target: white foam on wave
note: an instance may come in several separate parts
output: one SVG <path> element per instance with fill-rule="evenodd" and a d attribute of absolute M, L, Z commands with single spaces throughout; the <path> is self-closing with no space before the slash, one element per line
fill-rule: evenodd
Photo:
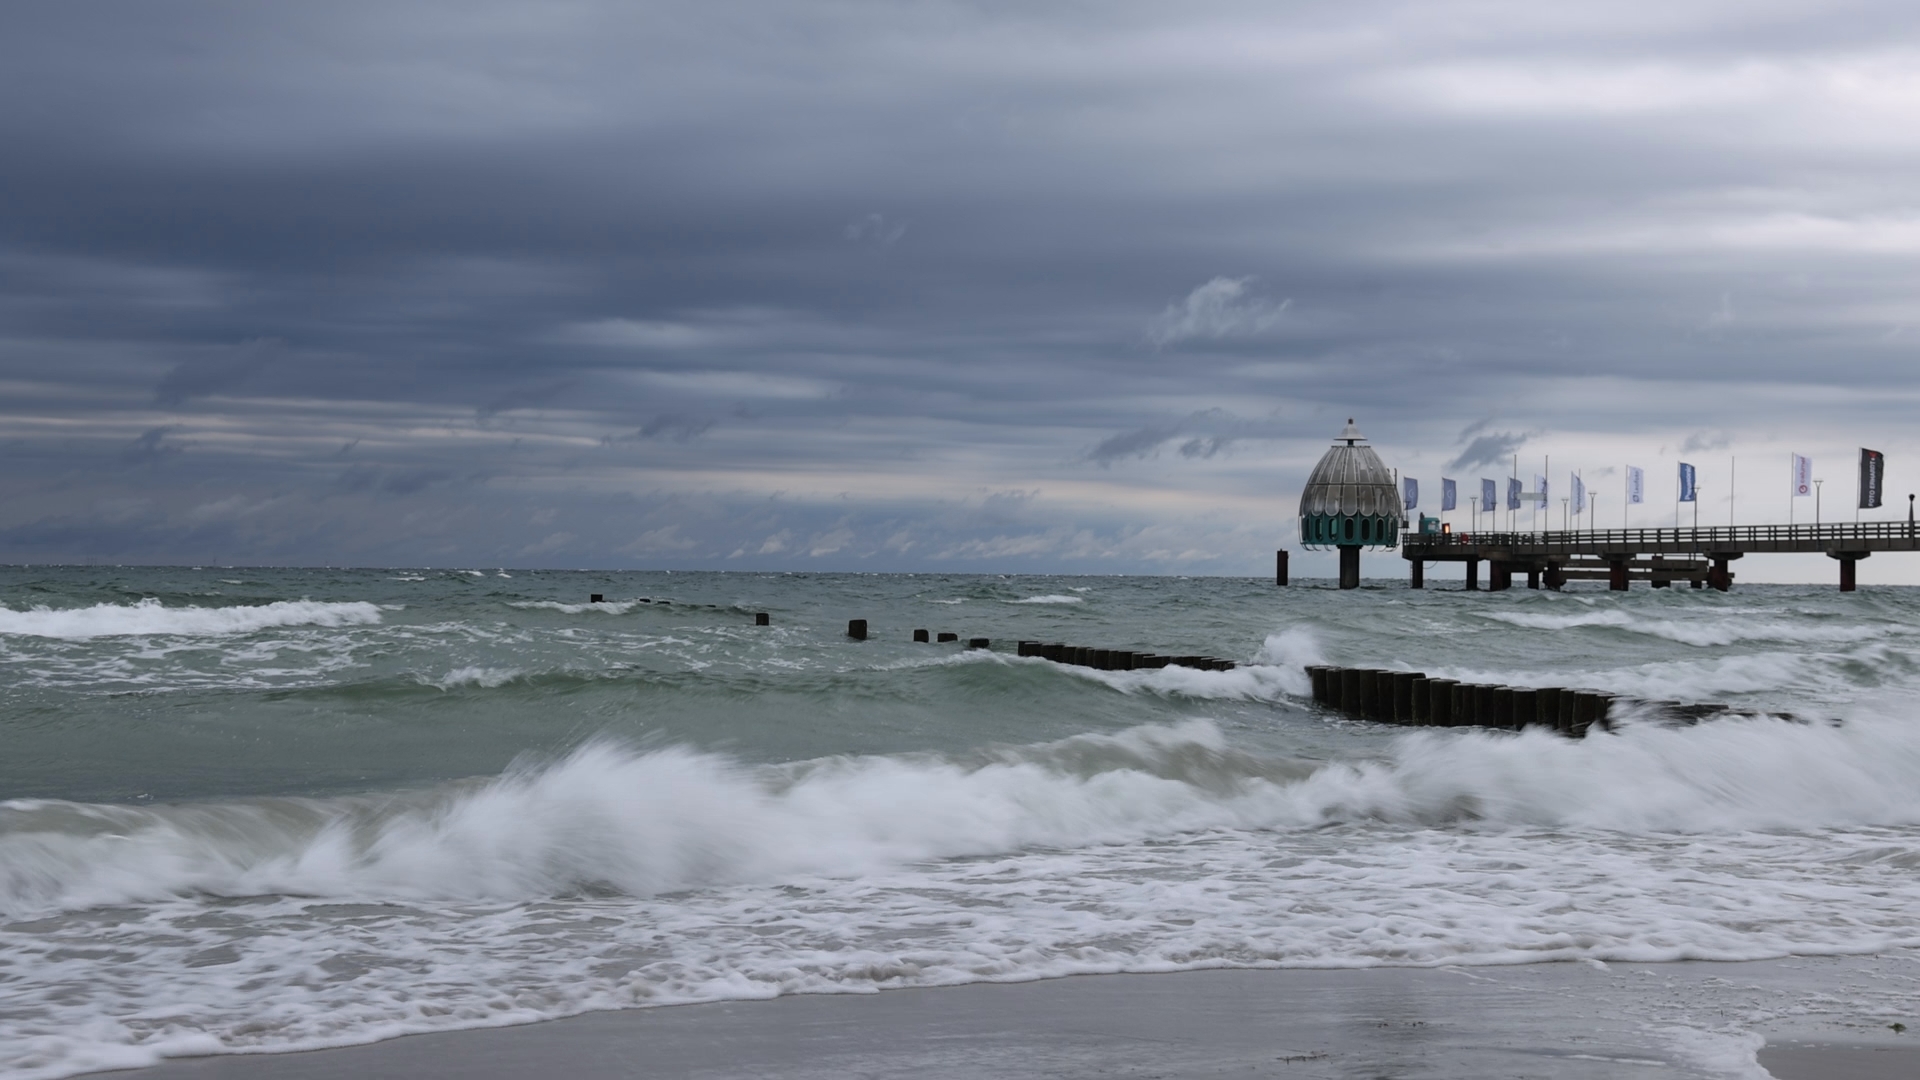
<path fill-rule="evenodd" d="M 1310 772 L 1233 753 L 1211 722 L 1194 721 L 996 752 L 983 759 L 914 755 L 826 759 L 784 768 L 749 768 L 722 756 L 681 747 L 642 751 L 595 742 L 552 764 L 519 768 L 489 782 L 412 799 L 280 801 L 177 808 L 73 807 L 0 811 L 0 911 L 64 909 L 201 892 L 229 895 L 284 893 L 371 898 L 529 898 L 600 885 L 639 895 L 728 883 L 784 880 L 796 875 L 856 875 L 920 860 L 1011 853 L 1037 846 L 1069 848 L 1226 828 L 1300 829 L 1344 821 L 1433 825 L 1464 820 L 1648 834 L 1920 824 L 1920 731 L 1894 721 L 1863 721 L 1840 728 L 1752 719 L 1679 729 L 1641 727 L 1577 742 L 1549 734 L 1413 733 L 1398 740 L 1388 760 L 1329 763 Z"/>
<path fill-rule="evenodd" d="M 526 610 L 550 610 L 570 614 L 593 612 L 610 615 L 622 615 L 642 605 L 643 601 L 638 600 L 622 601 L 606 601 L 595 603 L 571 603 L 543 600 L 539 601 L 510 601 L 509 606 Z"/>
<path fill-rule="evenodd" d="M 1621 630 L 1697 647 L 1717 647 L 1752 641 L 1773 641 L 1803 643 L 1849 643 L 1884 637 L 1884 629 L 1857 623 L 1823 623 L 1809 619 L 1791 620 L 1779 618 L 1779 611 L 1768 611 L 1756 619 L 1758 612 L 1722 609 L 1705 611 L 1692 618 L 1660 618 L 1616 607 L 1586 607 L 1573 611 L 1486 610 L 1473 612 L 1478 617 L 1526 629 L 1563 630 L 1595 627 Z"/>
<path fill-rule="evenodd" d="M 262 605 L 209 607 L 167 607 L 151 597 L 132 604 L 97 604 L 89 607 L 58 609 L 40 605 L 20 611 L 0 606 L 0 634 L 63 639 L 87 639 L 112 636 L 176 635 L 189 636 L 242 634 L 270 628 L 305 625 L 332 627 L 378 624 L 382 619 L 379 606 L 366 602 L 279 601 Z"/>
<path fill-rule="evenodd" d="M 1008 603 L 1026 605 L 1067 605 L 1080 604 L 1084 602 L 1083 597 L 1057 594 L 1033 596 L 1015 600 L 1004 601 Z"/>
<path fill-rule="evenodd" d="M 524 674 L 520 669 L 508 668 L 493 668 L 481 666 L 467 666 L 454 669 L 440 679 L 425 680 L 427 685 L 431 685 L 443 690 L 450 690 L 463 686 L 473 686 L 491 689 L 505 685 Z"/>
<path fill-rule="evenodd" d="M 1558 960 L 1645 961 L 1861 953 L 1920 944 L 1910 913 L 1920 904 L 1920 843 L 1904 825 L 1920 820 L 1920 736 L 1891 721 L 1837 729 L 1759 722 L 1589 738 L 1422 731 L 1397 741 L 1386 759 L 1321 765 L 1266 759 L 1235 749 L 1211 723 L 1196 721 L 966 754 L 847 757 L 758 769 L 699 750 L 591 744 L 559 761 L 417 796 L 130 808 L 37 801 L 0 804 L 0 887 L 13 914 L 143 902 L 131 914 L 0 923 L 18 1008 L 0 1021 L 0 1072 L 44 1078 L 176 1053 L 334 1046 L 419 1031 L 521 1022 L 595 1009 L 1114 972 L 1240 967 L 1502 964 Z M 215 918 L 195 895 L 278 895 Z M 140 958 L 103 980 L 99 949 Z"/>

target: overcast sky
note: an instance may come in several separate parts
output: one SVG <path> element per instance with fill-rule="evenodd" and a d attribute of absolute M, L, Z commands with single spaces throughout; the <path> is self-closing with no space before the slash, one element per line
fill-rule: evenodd
<path fill-rule="evenodd" d="M 1582 470 L 1604 526 L 1622 522 L 1621 466 L 1646 467 L 1650 502 L 1631 521 L 1671 524 L 1675 463 L 1700 466 L 1703 523 L 1785 521 L 1789 452 L 1813 455 L 1827 519 L 1852 518 L 1857 447 L 1887 451 L 1890 516 L 1920 484 L 1920 16 L 1912 3 L 1126 3 L 676 2 L 235 4 L 12 0 L 0 21 L 0 560 L 1264 574 L 1293 533 L 1303 477 L 1351 415 L 1402 473 L 1477 495 L 1477 477 Z M 1833 576 L 1818 558 L 1739 565 L 1742 578 Z M 1920 566 L 1885 557 L 1861 565 L 1862 580 L 1920 580 Z M 1295 554 L 1296 573 L 1330 573 L 1322 558 Z M 1374 555 L 1368 572 L 1402 575 L 1399 559 Z"/>

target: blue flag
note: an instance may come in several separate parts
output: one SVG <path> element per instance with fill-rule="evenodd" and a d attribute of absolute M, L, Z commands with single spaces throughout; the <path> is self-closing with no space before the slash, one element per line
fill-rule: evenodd
<path fill-rule="evenodd" d="M 1680 492 L 1678 501 L 1683 502 L 1696 501 L 1696 471 L 1693 465 L 1685 463 L 1679 463 L 1679 484 Z"/>
<path fill-rule="evenodd" d="M 1495 508 L 1497 500 L 1497 490 L 1495 480 L 1482 478 L 1481 483 L 1481 500 L 1480 504 L 1483 511 L 1490 511 Z"/>
<path fill-rule="evenodd" d="M 1516 511 L 1520 508 L 1522 496 L 1522 488 L 1520 479 L 1516 477 L 1511 477 L 1508 484 L 1507 499 L 1507 509 Z"/>
<path fill-rule="evenodd" d="M 1442 477 L 1442 501 L 1440 509 L 1444 512 L 1456 509 L 1457 505 L 1456 481 Z"/>
<path fill-rule="evenodd" d="M 1404 509 L 1409 511 L 1418 507 L 1418 483 L 1416 479 L 1409 477 L 1402 478 Z"/>

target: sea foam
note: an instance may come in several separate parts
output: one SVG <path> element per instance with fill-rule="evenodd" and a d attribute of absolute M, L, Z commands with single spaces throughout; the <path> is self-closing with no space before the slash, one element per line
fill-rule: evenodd
<path fill-rule="evenodd" d="M 97 604 L 87 607 L 59 609 L 40 605 L 20 611 L 0 606 L 0 635 L 69 639 L 89 639 L 98 637 L 168 635 L 195 636 L 242 634 L 274 627 L 309 625 L 328 627 L 376 624 L 382 620 L 379 606 L 365 602 L 279 601 L 261 605 L 167 607 L 149 597 L 132 604 Z"/>

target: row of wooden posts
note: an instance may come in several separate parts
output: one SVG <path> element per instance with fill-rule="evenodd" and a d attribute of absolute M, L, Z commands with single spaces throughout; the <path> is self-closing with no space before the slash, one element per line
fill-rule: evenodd
<path fill-rule="evenodd" d="M 1018 643 L 1018 656 L 1037 657 L 1064 664 L 1120 671 L 1154 669 L 1176 666 L 1215 671 L 1231 671 L 1238 666 L 1232 661 L 1210 656 L 1194 655 L 1172 656 L 1126 650 L 1093 648 L 1023 640 Z"/>
<path fill-rule="evenodd" d="M 1554 730 L 1578 739 L 1594 728 L 1610 729 L 1623 710 L 1632 709 L 1636 717 L 1670 726 L 1690 725 L 1706 719 L 1739 715 L 1757 715 L 1804 724 L 1807 720 L 1790 712 L 1753 712 L 1722 703 L 1696 703 L 1628 697 L 1598 690 L 1556 687 L 1526 687 L 1471 683 L 1429 677 L 1419 672 L 1309 665 L 1306 670 L 1311 680 L 1314 702 L 1358 718 L 1402 725 L 1493 728 L 1515 730 L 1531 727 Z"/>
<path fill-rule="evenodd" d="M 1314 702 L 1358 718 L 1405 725 L 1449 727 L 1484 727 L 1513 730 L 1531 727 L 1553 730 L 1579 739 L 1594 727 L 1607 728 L 1616 695 L 1603 691 L 1554 687 L 1523 687 L 1469 683 L 1451 679 L 1431 678 L 1420 672 L 1310 665 L 1306 669 L 1311 681 Z"/>

